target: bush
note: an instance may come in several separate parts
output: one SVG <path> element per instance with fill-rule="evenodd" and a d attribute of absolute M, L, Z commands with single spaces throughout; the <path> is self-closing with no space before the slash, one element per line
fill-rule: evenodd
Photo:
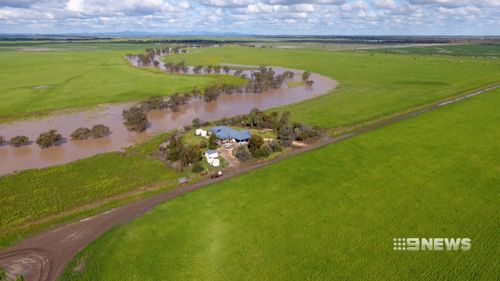
<path fill-rule="evenodd" d="M 6 280 L 6 273 L 4 269 L 2 268 L 0 268 L 0 281 L 2 281 Z"/>
<path fill-rule="evenodd" d="M 279 152 L 283 150 L 283 148 L 279 143 L 278 141 L 272 141 L 269 146 L 273 152 Z"/>
<path fill-rule="evenodd" d="M 79 128 L 77 129 L 71 133 L 71 139 L 76 140 L 84 140 L 89 138 L 91 134 L 90 131 L 90 129 L 86 128 Z"/>
<path fill-rule="evenodd" d="M 146 130 L 149 124 L 149 122 L 146 113 L 140 108 L 136 106 L 133 106 L 127 110 L 123 111 L 122 115 L 125 120 L 125 124 L 129 130 L 135 131 L 142 132 Z"/>
<path fill-rule="evenodd" d="M 148 111 L 151 110 L 156 110 L 165 109 L 167 105 L 164 100 L 163 97 L 157 96 L 156 97 L 152 97 L 146 100 L 141 103 L 141 109 Z"/>
<path fill-rule="evenodd" d="M 273 151 L 267 144 L 263 144 L 256 152 L 254 155 L 255 158 L 265 158 L 269 156 Z"/>
<path fill-rule="evenodd" d="M 244 146 L 239 146 L 239 147 L 235 149 L 235 157 L 240 161 L 244 162 L 249 160 L 252 159 L 252 155 L 247 146 L 243 145 Z"/>
<path fill-rule="evenodd" d="M 24 281 L 25 280 L 23 276 L 24 275 L 21 275 L 17 276 L 17 277 L 15 281 Z"/>
<path fill-rule="evenodd" d="M 62 135 L 60 134 L 55 130 L 50 130 L 50 131 L 42 133 L 39 136 L 36 140 L 36 144 L 37 144 L 42 148 L 46 148 L 59 144 L 63 139 Z"/>
<path fill-rule="evenodd" d="M 199 161 L 195 163 L 194 164 L 192 170 L 192 172 L 197 174 L 203 172 L 204 170 L 204 169 L 200 162 Z"/>
<path fill-rule="evenodd" d="M 218 147 L 217 138 L 214 133 L 212 133 L 209 138 L 208 141 L 208 148 L 212 150 L 217 148 Z"/>
<path fill-rule="evenodd" d="M 111 132 L 109 127 L 101 124 L 97 124 L 99 125 L 94 125 L 90 130 L 90 134 L 91 134 L 93 138 L 100 138 L 108 136 Z"/>
<path fill-rule="evenodd" d="M 0 146 L 4 144 L 5 142 L 5 138 L 4 137 L 0 135 Z"/>
<path fill-rule="evenodd" d="M 248 148 L 254 157 L 258 157 L 255 155 L 257 154 L 260 147 L 264 144 L 264 140 L 263 139 L 260 135 L 254 135 L 256 134 L 252 135 L 249 141 Z"/>
<path fill-rule="evenodd" d="M 11 145 L 18 147 L 30 144 L 30 140 L 29 139 L 27 136 L 16 136 L 10 139 L 10 141 Z"/>
<path fill-rule="evenodd" d="M 199 118 L 196 118 L 192 120 L 192 126 L 193 128 L 197 128 L 201 127 L 201 123 L 202 123 Z"/>
<path fill-rule="evenodd" d="M 314 128 L 304 125 L 300 125 L 294 129 L 294 133 L 297 141 L 298 140 L 300 141 L 305 140 L 314 137 L 318 136 L 319 134 Z"/>

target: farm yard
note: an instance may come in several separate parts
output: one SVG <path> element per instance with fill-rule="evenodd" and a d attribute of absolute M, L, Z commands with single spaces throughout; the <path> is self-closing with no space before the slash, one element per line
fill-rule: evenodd
<path fill-rule="evenodd" d="M 235 280 L 249 278 L 253 280 L 355 279 L 418 280 L 491 280 L 500 274 L 494 264 L 497 222 L 500 165 L 499 128 L 500 90 L 495 90 L 420 116 L 292 157 L 293 152 L 353 128 L 360 128 L 372 122 L 407 112 L 500 83 L 500 61 L 489 56 L 496 49 L 482 46 L 443 46 L 455 55 L 435 55 L 435 49 L 404 48 L 408 53 L 377 51 L 335 51 L 303 46 L 299 48 L 255 48 L 230 44 L 220 47 L 194 48 L 187 53 L 163 57 L 165 63 L 210 67 L 224 64 L 284 67 L 319 74 L 338 81 L 338 87 L 314 98 L 261 111 L 256 109 L 209 121 L 193 120 L 193 124 L 143 135 L 145 141 L 117 152 L 104 153 L 57 166 L 22 171 L 0 177 L 0 213 L 9 215 L 0 216 L 0 248 L 5 248 L 60 223 L 70 222 L 163 193 L 189 187 L 223 171 L 236 171 L 242 167 L 263 167 L 166 202 L 129 224 L 117 226 L 90 245 L 71 261 L 60 280 L 116 280 Z M 56 116 L 63 111 L 97 110 L 101 105 L 134 102 L 144 121 L 140 129 L 129 133 L 134 136 L 164 121 L 148 121 L 149 111 L 142 108 L 160 100 L 162 104 L 183 97 L 175 93 L 188 93 L 223 85 L 243 86 L 243 79 L 233 75 L 202 74 L 195 76 L 130 66 L 124 58 L 158 46 L 154 44 L 43 43 L 23 44 L 0 44 L 1 79 L 0 92 L 0 123 L 19 122 L 26 118 Z M 474 251 L 454 253 L 421 253 L 417 255 L 393 252 L 391 242 L 393 237 L 446 237 L 451 236 L 472 237 Z M 223 139 L 210 130 L 223 126 L 223 131 L 235 131 L 249 137 Z M 216 112 L 201 92 L 202 103 L 194 110 Z M 306 80 L 286 83 L 290 89 L 307 87 Z M 172 110 L 171 126 L 185 112 Z M 127 122 L 125 111 L 131 108 L 124 109 L 118 123 Z M 111 129 L 104 138 L 119 135 Z"/>
<path fill-rule="evenodd" d="M 500 177 L 500 143 L 495 141 L 500 135 L 500 90 L 474 98 L 364 135 L 286 160 L 165 203 L 144 216 L 127 225 L 117 227 L 94 242 L 71 262 L 61 280 L 93 280 L 98 273 L 101 280 L 167 279 L 172 280 L 240 280 L 302 280 L 310 278 L 322 280 L 360 280 L 368 278 L 378 280 L 494 280 L 499 273 L 495 258 L 499 254 L 496 239 L 499 217 L 498 213 Z M 392 251 L 392 237 L 445 237 L 450 236 L 471 237 L 475 248 L 468 252 L 443 253 L 429 252 L 414 253 Z M 84 271 L 73 271 L 78 264 L 85 264 Z"/>

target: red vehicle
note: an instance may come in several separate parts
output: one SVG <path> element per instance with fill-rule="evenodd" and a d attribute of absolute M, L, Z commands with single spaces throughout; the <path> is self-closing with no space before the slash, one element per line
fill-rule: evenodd
<path fill-rule="evenodd" d="M 218 172 L 213 174 L 210 176 L 212 180 L 213 179 L 218 178 L 223 176 L 223 175 L 222 171 L 218 171 Z"/>

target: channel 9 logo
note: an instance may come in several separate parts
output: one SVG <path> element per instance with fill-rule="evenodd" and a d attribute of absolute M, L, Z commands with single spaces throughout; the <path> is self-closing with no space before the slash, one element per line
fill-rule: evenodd
<path fill-rule="evenodd" d="M 393 238 L 393 250 L 398 251 L 469 251 L 471 248 L 471 238 Z"/>

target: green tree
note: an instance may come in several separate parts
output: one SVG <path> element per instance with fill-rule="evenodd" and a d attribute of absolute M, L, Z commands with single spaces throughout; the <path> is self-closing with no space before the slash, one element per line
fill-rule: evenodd
<path fill-rule="evenodd" d="M 77 128 L 76 130 L 71 133 L 70 137 L 74 140 L 84 140 L 89 138 L 91 134 L 90 133 L 90 129 L 86 128 Z"/>
<path fill-rule="evenodd" d="M 10 144 L 16 147 L 18 147 L 30 144 L 30 141 L 28 137 L 26 136 L 15 136 L 10 139 Z"/>
<path fill-rule="evenodd" d="M 248 144 L 248 148 L 249 150 L 255 158 L 258 152 L 259 148 L 264 144 L 264 140 L 263 139 L 260 135 L 254 134 L 253 134 L 250 139 Z"/>
<path fill-rule="evenodd" d="M 124 124 L 126 125 L 129 130 L 135 131 L 142 132 L 146 130 L 149 124 L 149 121 L 146 114 L 141 108 L 136 106 L 131 106 L 128 110 L 124 110 L 122 114 L 122 115 L 125 120 Z"/>
<path fill-rule="evenodd" d="M 239 160 L 243 162 L 247 161 L 251 159 L 252 159 L 252 155 L 247 146 L 246 145 L 242 145 L 242 146 L 237 147 L 234 152 L 235 157 Z"/>
<path fill-rule="evenodd" d="M 295 138 L 293 126 L 290 123 L 290 111 L 286 111 L 282 113 L 282 115 L 278 124 L 277 133 L 277 138 L 281 146 L 287 147 L 290 146 L 293 141 Z"/>
<path fill-rule="evenodd" d="M 208 148 L 214 150 L 212 149 L 216 149 L 218 147 L 217 138 L 215 134 L 216 133 L 212 133 L 209 137 L 208 142 Z"/>
<path fill-rule="evenodd" d="M 91 128 L 90 133 L 91 134 L 93 138 L 100 138 L 108 136 L 111 133 L 110 128 L 104 125 L 100 124 L 96 125 L 95 125 Z"/>
<path fill-rule="evenodd" d="M 311 73 L 307 71 L 304 71 L 302 75 L 302 80 L 305 82 L 308 80 L 311 75 Z"/>

